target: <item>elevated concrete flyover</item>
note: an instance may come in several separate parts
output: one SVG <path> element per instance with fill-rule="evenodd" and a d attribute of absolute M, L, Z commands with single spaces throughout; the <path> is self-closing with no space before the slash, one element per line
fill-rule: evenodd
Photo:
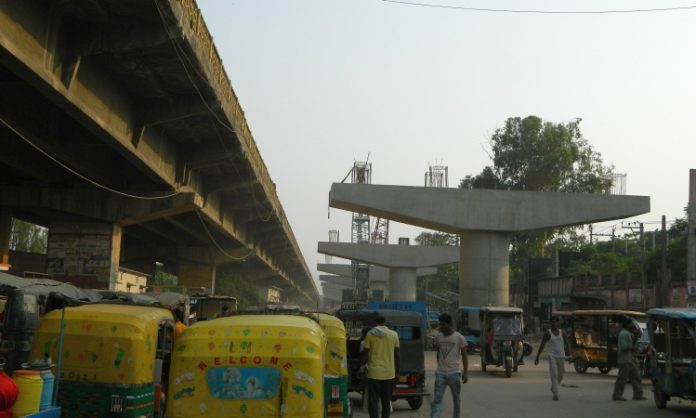
<path fill-rule="evenodd" d="M 88 0 L 54 1 L 0 1 L 0 218 L 15 217 L 50 227 L 48 272 L 73 280 L 92 275 L 92 284 L 112 286 L 118 264 L 149 273 L 158 260 L 185 285 L 216 287 L 215 278 L 236 274 L 255 284 L 256 277 L 285 290 L 291 302 L 315 304 L 319 294 L 293 233 L 208 30 L 193 0 Z M 55 251 L 70 235 L 79 241 L 97 235 L 110 237 L 88 243 L 110 249 L 85 276 Z M 7 242 L 7 228 L 0 231 L 0 242 Z"/>
<path fill-rule="evenodd" d="M 454 263 L 458 261 L 459 249 L 455 246 L 421 246 L 373 244 L 329 242 L 318 242 L 318 252 L 324 254 L 343 258 L 370 264 L 370 275 L 374 266 L 383 267 L 387 272 L 387 281 L 388 301 L 416 301 L 416 279 L 418 275 L 432 272 L 428 267 Z M 332 267 L 328 264 L 322 264 L 321 268 L 325 271 L 329 270 L 340 274 L 340 268 Z"/>
<path fill-rule="evenodd" d="M 650 198 L 642 196 L 487 190 L 474 190 L 383 185 L 370 185 L 334 183 L 331 188 L 329 202 L 331 207 L 362 213 L 417 226 L 460 235 L 459 278 L 460 282 L 459 301 L 462 306 L 505 305 L 509 304 L 509 255 L 510 235 L 515 232 L 536 230 L 620 219 L 650 212 Z"/>

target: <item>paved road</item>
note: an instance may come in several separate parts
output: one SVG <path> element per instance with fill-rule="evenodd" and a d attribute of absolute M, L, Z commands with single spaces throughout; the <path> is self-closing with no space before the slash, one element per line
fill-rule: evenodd
<path fill-rule="evenodd" d="M 548 363 L 543 355 L 539 365 L 535 367 L 529 359 L 512 378 L 505 378 L 501 368 L 489 367 L 487 372 L 481 372 L 479 358 L 475 355 L 470 357 L 469 382 L 463 386 L 462 397 L 462 418 L 499 418 L 521 417 L 550 418 L 600 418 L 609 417 L 624 418 L 663 417 L 667 418 L 696 417 L 696 404 L 688 402 L 670 401 L 666 410 L 658 410 L 654 405 L 650 381 L 644 380 L 644 393 L 648 400 L 642 401 L 631 401 L 632 391 L 628 385 L 625 395 L 627 402 L 618 402 L 610 400 L 616 374 L 615 370 L 606 375 L 602 375 L 595 369 L 590 369 L 583 375 L 576 373 L 571 365 L 567 363 L 564 385 L 561 389 L 559 401 L 553 401 L 548 376 Z M 392 418 L 430 418 L 430 402 L 428 398 L 419 411 L 412 411 L 404 400 L 395 401 Z M 435 356 L 433 351 L 427 351 L 426 355 L 427 383 L 428 389 L 431 393 L 434 380 Z M 441 418 L 451 418 L 452 410 L 451 397 L 447 393 Z M 354 418 L 367 418 L 368 414 L 355 407 Z"/>

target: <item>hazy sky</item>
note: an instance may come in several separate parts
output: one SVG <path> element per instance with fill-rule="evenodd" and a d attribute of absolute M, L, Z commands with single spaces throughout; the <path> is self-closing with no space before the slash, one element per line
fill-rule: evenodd
<path fill-rule="evenodd" d="M 373 0 L 197 0 L 250 126 L 311 272 L 318 278 L 315 265 L 325 260 L 316 250 L 318 241 L 328 241 L 328 229 L 340 229 L 341 241 L 350 241 L 350 213 L 328 207 L 328 193 L 332 182 L 341 182 L 355 161 L 364 161 L 369 153 L 373 168 L 372 183 L 422 186 L 429 164 L 447 165 L 452 188 L 467 174 L 477 174 L 490 162 L 489 136 L 509 117 L 534 115 L 556 123 L 582 117 L 581 130 L 590 143 L 618 173 L 627 173 L 627 194 L 651 196 L 652 213 L 635 219 L 655 223 L 664 213 L 669 221 L 682 216 L 688 199 L 688 169 L 696 167 L 695 115 L 696 89 L 696 9 L 648 13 L 604 14 L 535 14 L 479 12 L 410 6 Z M 419 0 L 440 5 L 508 9 L 583 10 L 637 9 L 692 5 L 696 2 L 661 0 L 568 0 L 563 2 L 534 0 Z M 391 223 L 390 244 L 402 236 L 414 237 L 421 230 Z"/>

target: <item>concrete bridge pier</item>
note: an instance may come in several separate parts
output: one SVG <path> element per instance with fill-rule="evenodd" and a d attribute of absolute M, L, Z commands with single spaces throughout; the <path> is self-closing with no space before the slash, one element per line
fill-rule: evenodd
<path fill-rule="evenodd" d="M 508 233 L 481 231 L 464 231 L 459 234 L 460 238 L 459 291 L 461 306 L 504 305 L 509 305 L 509 287 L 508 283 L 509 271 L 509 246 L 510 238 Z"/>
<path fill-rule="evenodd" d="M 116 224 L 74 219 L 56 221 L 50 225 L 48 236 L 48 247 L 46 272 L 58 280 L 70 282 L 77 286 L 88 288 L 101 288 L 116 289 L 121 251 L 122 227 Z"/>
<path fill-rule="evenodd" d="M 0 208 L 0 271 L 6 271 L 10 269 L 9 258 L 9 245 L 11 233 L 11 214 L 8 209 Z"/>
<path fill-rule="evenodd" d="M 389 269 L 389 300 L 398 301 L 416 301 L 416 268 L 405 268 L 393 267 Z"/>

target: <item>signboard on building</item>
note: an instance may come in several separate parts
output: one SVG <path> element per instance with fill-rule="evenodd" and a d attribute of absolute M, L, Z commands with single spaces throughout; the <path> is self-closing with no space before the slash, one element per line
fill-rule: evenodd
<path fill-rule="evenodd" d="M 687 281 L 687 293 L 689 297 L 696 297 L 696 281 Z"/>
<path fill-rule="evenodd" d="M 49 235 L 47 254 L 47 273 L 72 276 L 85 275 L 92 275 L 106 278 L 107 283 L 110 275 L 111 236 L 98 234 L 80 234 L 54 233 Z"/>

